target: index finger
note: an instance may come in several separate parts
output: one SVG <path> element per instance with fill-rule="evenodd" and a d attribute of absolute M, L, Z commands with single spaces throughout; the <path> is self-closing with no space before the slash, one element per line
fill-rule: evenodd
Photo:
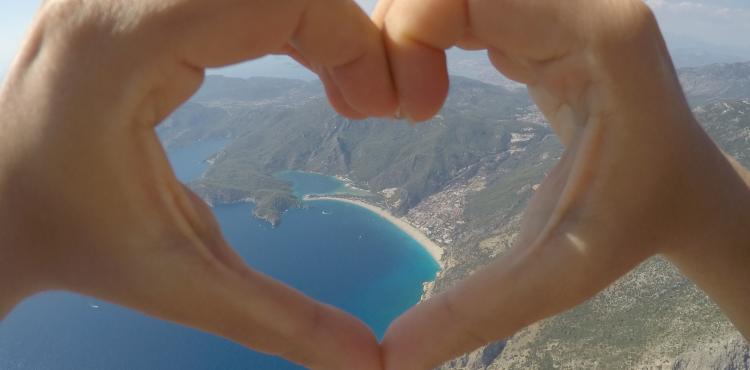
<path fill-rule="evenodd" d="M 329 75 L 328 87 L 339 91 L 344 103 L 362 114 L 374 116 L 391 116 L 396 109 L 396 100 L 387 60 L 379 31 L 360 7 L 350 0 L 303 0 L 249 1 L 227 0 L 216 2 L 192 0 L 179 1 L 179 11 L 175 11 L 177 24 L 185 24 L 184 28 L 176 25 L 174 39 L 182 39 L 184 54 L 188 62 L 200 67 L 214 67 L 254 58 L 276 51 L 289 44 L 317 69 L 318 73 Z"/>
<path fill-rule="evenodd" d="M 231 0 L 209 1 L 200 0 L 134 1 L 117 0 L 104 2 L 73 0 L 59 0 L 45 3 L 41 17 L 60 27 L 47 27 L 36 37 L 54 47 L 58 71 L 76 79 L 80 88 L 103 86 L 137 86 L 137 92 L 148 96 L 135 99 L 147 103 L 136 108 L 155 112 L 156 121 L 165 117 L 198 89 L 205 69 L 229 65 L 275 53 L 289 46 L 305 58 L 318 73 L 330 76 L 326 84 L 335 103 L 365 116 L 390 116 L 396 111 L 397 101 L 380 32 L 361 9 L 352 0 Z M 28 43 L 25 54 L 30 57 L 36 56 L 34 43 Z M 102 105 L 118 103 L 113 101 L 101 101 Z M 83 72 L 81 65 L 90 66 Z M 104 75 L 109 81 L 101 81 Z"/>
<path fill-rule="evenodd" d="M 125 253 L 87 266 L 87 279 L 74 283 L 66 283 L 63 287 L 108 300 L 165 320 L 179 323 L 224 337 L 258 351 L 282 357 L 311 369 L 330 370 L 381 370 L 380 352 L 375 336 L 366 325 L 351 315 L 331 306 L 315 301 L 300 292 L 248 267 L 243 260 L 224 240 L 219 226 L 207 205 L 195 194 L 186 189 L 187 198 L 193 201 L 183 205 L 185 212 L 186 221 L 196 229 L 186 237 L 168 237 L 133 254 L 128 247 L 118 249 Z"/>
<path fill-rule="evenodd" d="M 395 85 L 399 97 L 401 113 L 413 121 L 422 121 L 430 118 L 439 111 L 447 96 L 449 84 L 445 50 L 457 44 L 464 35 L 468 24 L 464 0 L 432 0 L 428 1 L 416 0 L 383 0 L 378 6 L 373 16 L 375 22 L 384 29 L 385 41 Z"/>
<path fill-rule="evenodd" d="M 515 56 L 519 55 L 537 60 L 544 60 L 554 57 L 567 47 L 568 34 L 562 25 L 561 14 L 572 13 L 570 2 L 506 0 L 383 0 L 374 15 L 375 22 L 383 27 L 392 70 L 402 109 L 407 115 L 416 120 L 424 120 L 435 114 L 441 106 L 447 94 L 448 82 L 444 50 L 454 46 L 465 46 L 471 49 L 486 48 L 495 55 L 499 52 Z M 523 66 L 516 63 L 497 63 L 498 58 L 494 58 L 495 65 L 510 78 L 517 80 L 521 77 L 526 77 Z M 531 82 L 524 78 L 520 78 L 525 84 Z"/>

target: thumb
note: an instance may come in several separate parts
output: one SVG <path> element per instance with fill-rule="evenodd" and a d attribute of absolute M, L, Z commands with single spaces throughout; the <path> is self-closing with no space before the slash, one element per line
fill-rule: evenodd
<path fill-rule="evenodd" d="M 591 217 L 592 212 L 588 205 L 579 202 L 583 180 L 580 150 L 579 140 L 567 152 L 539 189 L 524 216 L 521 233 L 516 244 L 508 253 L 447 291 L 417 306 L 396 320 L 387 331 L 382 344 L 386 369 L 391 370 L 432 369 L 444 362 L 494 341 L 510 337 L 519 330 L 537 321 L 573 307 L 598 292 L 648 256 L 637 254 L 622 236 L 613 231 L 613 224 L 605 217 Z"/>
<path fill-rule="evenodd" d="M 198 216 L 195 237 L 186 237 L 179 241 L 168 241 L 145 255 L 130 255 L 117 263 L 104 282 L 100 281 L 93 291 L 80 293 L 92 295 L 138 310 L 146 314 L 219 335 L 261 352 L 280 356 L 311 369 L 342 370 L 381 370 L 380 352 L 376 338 L 365 324 L 341 310 L 315 301 L 294 289 L 247 267 L 239 256 L 224 241 L 219 228 L 208 207 L 193 192 L 185 190 Z"/>
<path fill-rule="evenodd" d="M 453 288 L 415 307 L 396 320 L 386 332 L 382 344 L 385 368 L 389 370 L 425 370 L 432 369 L 447 361 L 491 342 L 507 338 L 528 325 L 571 308 L 603 289 L 620 276 L 635 266 L 636 262 L 614 266 L 604 263 L 590 263 L 595 259 L 600 259 L 596 248 L 586 243 L 586 239 L 563 233 L 544 242 L 529 247 L 517 246 L 507 255 L 463 281 Z"/>

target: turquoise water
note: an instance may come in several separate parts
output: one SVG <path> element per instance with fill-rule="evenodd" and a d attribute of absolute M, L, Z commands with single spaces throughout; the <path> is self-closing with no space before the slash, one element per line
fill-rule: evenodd
<path fill-rule="evenodd" d="M 294 286 L 311 296 L 344 309 L 362 319 L 380 336 L 393 319 L 420 299 L 423 282 L 433 279 L 439 267 L 417 242 L 386 221 L 360 207 L 333 201 L 309 201 L 304 208 L 291 210 L 285 214 L 281 226 L 275 229 L 251 216 L 252 206 L 247 204 L 217 206 L 214 211 L 227 239 L 251 266 Z M 0 369 L 58 370 L 141 369 L 177 370 L 232 369 L 301 369 L 281 359 L 260 354 L 225 340 L 184 327 L 156 320 L 108 303 L 67 293 L 48 293 L 28 299 L 0 323 Z M 198 178 L 205 168 L 204 160 L 226 143 L 208 142 L 169 153 L 180 179 L 187 180 Z M 299 194 L 320 193 L 320 176 L 295 173 L 294 185 Z"/>
<path fill-rule="evenodd" d="M 301 198 L 307 195 L 313 194 L 342 195 L 353 195 L 363 197 L 370 197 L 374 195 L 364 190 L 349 187 L 343 182 L 334 177 L 319 174 L 297 171 L 284 171 L 276 174 L 276 177 L 291 183 L 294 185 L 293 191 L 296 196 Z"/>

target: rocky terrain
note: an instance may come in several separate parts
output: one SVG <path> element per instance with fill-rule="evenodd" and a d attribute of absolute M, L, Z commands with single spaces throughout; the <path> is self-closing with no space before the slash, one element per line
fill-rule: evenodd
<path fill-rule="evenodd" d="M 182 108 L 159 129 L 166 145 L 176 146 L 213 138 L 232 138 L 232 143 L 213 159 L 205 176 L 190 186 L 209 201 L 224 202 L 253 199 L 259 216 L 276 223 L 282 210 L 297 204 L 289 186 L 272 175 L 286 169 L 313 171 L 347 178 L 360 187 L 381 195 L 380 203 L 407 220 L 445 248 L 444 269 L 434 283 L 426 285 L 425 298 L 446 289 L 507 251 L 513 245 L 522 211 L 538 185 L 562 153 L 562 147 L 523 91 L 499 81 L 495 86 L 464 78 L 454 78 L 450 99 L 440 115 L 424 125 L 412 126 L 381 120 L 351 122 L 335 115 L 327 105 L 319 84 L 288 80 L 257 79 L 251 80 L 212 78 L 191 103 Z M 704 293 L 699 290 L 664 259 L 653 258 L 592 299 L 570 311 L 524 329 L 508 341 L 495 343 L 443 365 L 442 369 L 704 369 L 748 369 L 748 345 Z M 725 151 L 750 167 L 750 63 L 683 69 L 679 74 L 700 122 Z"/>
<path fill-rule="evenodd" d="M 527 328 L 505 342 L 493 344 L 444 365 L 442 369 L 735 369 L 750 369 L 750 347 L 723 315 L 714 303 L 664 259 L 654 257 L 594 298 L 570 311 Z M 725 152 L 733 156 L 746 166 L 750 166 L 750 98 L 714 101 L 695 107 L 694 112 L 699 121 Z M 447 255 L 446 269 L 432 289 L 440 290 L 443 280 L 453 280 L 452 269 L 463 271 L 471 269 L 460 265 L 476 265 L 475 261 L 488 261 L 510 247 L 518 229 L 516 218 L 478 242 L 472 241 L 454 243 Z M 737 82 L 750 77 L 750 70 L 744 77 L 736 75 L 745 65 L 718 66 L 706 67 L 706 75 L 725 77 L 723 90 L 719 79 L 712 81 L 716 96 L 722 96 L 718 91 L 732 91 Z M 694 86 L 685 90 L 692 102 L 704 100 L 707 89 L 698 89 Z M 684 81 L 706 79 L 696 69 L 680 73 Z M 463 256 L 465 252 L 456 253 L 457 245 L 465 245 L 475 253 L 468 259 Z M 750 96 L 750 91 L 735 94 Z M 456 203 L 456 198 L 445 202 Z"/>
<path fill-rule="evenodd" d="M 691 104 L 695 106 L 701 105 L 706 103 L 744 99 L 750 97 L 750 62 L 746 63 L 716 64 L 702 67 L 686 68 L 680 70 L 679 74 L 681 82 Z"/>

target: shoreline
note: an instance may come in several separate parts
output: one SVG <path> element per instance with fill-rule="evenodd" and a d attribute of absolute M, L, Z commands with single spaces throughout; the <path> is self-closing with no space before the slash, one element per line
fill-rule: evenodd
<path fill-rule="evenodd" d="M 441 259 L 444 252 L 443 248 L 429 238 L 422 232 L 404 220 L 393 215 L 384 209 L 362 201 L 345 198 L 341 198 L 332 196 L 316 196 L 312 198 L 305 197 L 303 201 L 327 200 L 347 203 L 361 207 L 366 209 L 385 219 L 397 227 L 419 243 L 424 250 L 428 252 L 435 262 L 439 265 L 441 270 L 445 268 Z"/>

